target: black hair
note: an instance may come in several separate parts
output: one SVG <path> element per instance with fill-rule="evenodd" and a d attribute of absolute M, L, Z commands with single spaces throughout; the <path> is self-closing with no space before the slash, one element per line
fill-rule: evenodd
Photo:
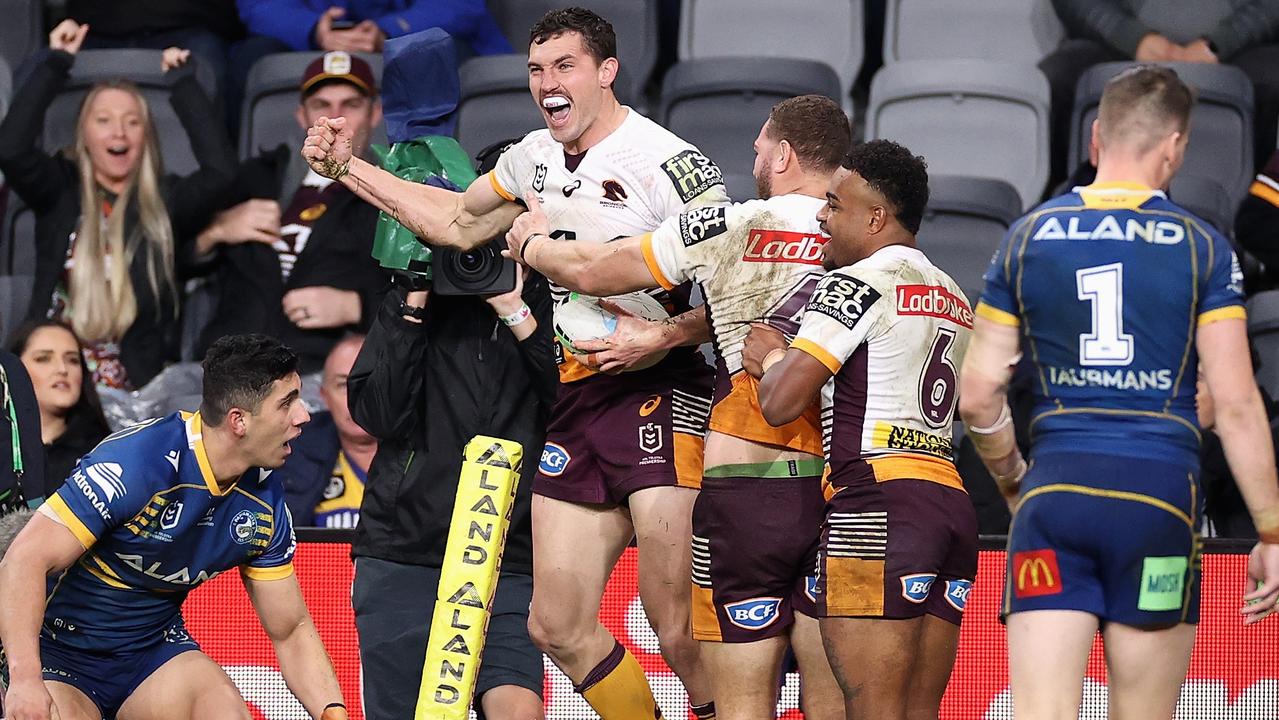
<path fill-rule="evenodd" d="M 541 44 L 566 32 L 577 32 L 582 37 L 583 45 L 599 64 L 609 58 L 617 58 L 617 41 L 613 26 L 606 20 L 592 11 L 579 7 L 568 7 L 547 12 L 530 30 L 530 44 Z"/>
<path fill-rule="evenodd" d="M 79 354 L 79 360 L 82 374 L 79 397 L 76 403 L 67 414 L 68 427 L 75 421 L 83 417 L 105 435 L 110 432 L 110 426 L 105 417 L 93 377 L 82 351 L 84 344 L 69 324 L 55 319 L 40 319 L 26 322 L 16 330 L 9 344 L 10 351 L 20 357 L 25 351 L 33 335 L 39 330 L 46 328 L 59 328 L 68 332 L 75 341 Z"/>
<path fill-rule="evenodd" d="M 262 334 L 225 335 L 217 340 L 209 349 L 203 362 L 203 396 L 200 411 L 205 424 L 214 427 L 220 425 L 226 415 L 234 406 L 256 414 L 274 382 L 285 378 L 297 371 L 298 357 L 293 351 L 276 339 Z"/>
<path fill-rule="evenodd" d="M 923 157 L 914 155 L 905 147 L 889 140 L 877 139 L 853 146 L 842 163 L 843 167 L 857 173 L 878 193 L 888 202 L 894 215 L 905 229 L 913 235 L 918 232 L 929 198 L 927 164 Z"/>

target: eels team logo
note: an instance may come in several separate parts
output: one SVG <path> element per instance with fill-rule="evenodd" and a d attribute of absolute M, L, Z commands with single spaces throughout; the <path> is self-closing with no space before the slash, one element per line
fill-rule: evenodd
<path fill-rule="evenodd" d="M 258 520 L 256 514 L 248 510 L 242 510 L 234 516 L 230 526 L 230 533 L 234 542 L 241 545 L 249 543 L 254 537 L 258 524 Z"/>

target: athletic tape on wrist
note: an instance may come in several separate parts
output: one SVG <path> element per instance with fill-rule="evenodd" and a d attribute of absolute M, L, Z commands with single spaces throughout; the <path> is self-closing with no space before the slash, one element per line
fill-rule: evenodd
<path fill-rule="evenodd" d="M 1258 533 L 1258 537 L 1261 542 L 1269 544 L 1279 544 L 1279 506 L 1271 506 L 1258 512 L 1254 518 L 1254 525 Z"/>

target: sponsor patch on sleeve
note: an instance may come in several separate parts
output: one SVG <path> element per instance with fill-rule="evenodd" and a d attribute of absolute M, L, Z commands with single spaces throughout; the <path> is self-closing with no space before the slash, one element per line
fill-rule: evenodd
<path fill-rule="evenodd" d="M 727 229 L 726 214 L 728 209 L 723 206 L 700 207 L 679 214 L 679 227 L 681 239 L 685 247 L 691 247 L 703 241 L 723 234 Z"/>
<path fill-rule="evenodd" d="M 687 149 L 662 163 L 662 169 L 674 185 L 678 194 L 683 202 L 688 203 L 698 196 L 723 182 L 721 171 L 711 160 L 695 150 Z"/>
<path fill-rule="evenodd" d="M 857 279 L 838 273 L 832 273 L 821 280 L 805 310 L 823 314 L 840 322 L 851 331 L 871 307 L 882 295 L 871 286 Z"/>

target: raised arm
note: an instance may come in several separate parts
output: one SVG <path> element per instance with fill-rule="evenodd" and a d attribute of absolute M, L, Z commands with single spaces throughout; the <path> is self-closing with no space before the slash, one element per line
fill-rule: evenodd
<path fill-rule="evenodd" d="M 395 219 L 428 244 L 466 250 L 485 244 L 492 238 L 505 232 L 522 210 L 517 204 L 505 201 L 485 181 L 474 182 L 464 194 L 404 180 L 351 154 L 351 135 L 345 128 L 345 118 L 320 118 L 309 130 L 301 154 L 319 175 L 337 180 L 360 197 Z"/>
<path fill-rule="evenodd" d="M 246 575 L 242 576 L 247 593 L 275 650 L 286 684 L 311 717 L 323 720 L 346 720 L 347 714 L 342 695 L 332 664 L 305 604 L 296 575 L 291 574 L 283 578 L 271 580 L 255 580 Z"/>

